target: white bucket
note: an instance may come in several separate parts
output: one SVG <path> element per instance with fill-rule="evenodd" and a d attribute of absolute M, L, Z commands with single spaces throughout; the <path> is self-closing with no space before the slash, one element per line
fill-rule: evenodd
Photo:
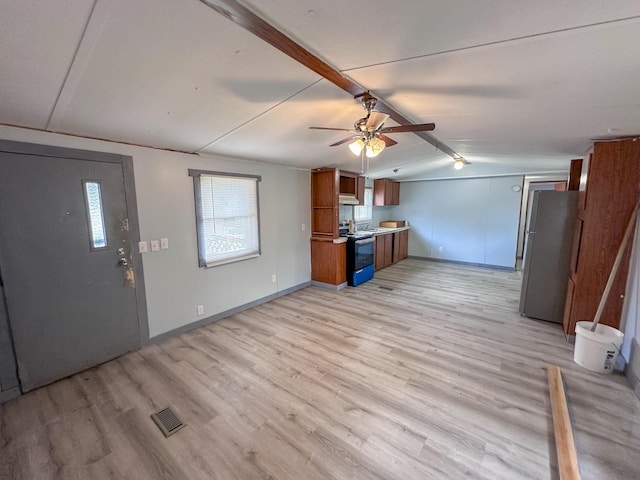
<path fill-rule="evenodd" d="M 610 373 L 613 369 L 621 346 L 623 341 L 624 334 L 620 331 L 612 327 L 598 323 L 595 333 L 591 331 L 592 322 L 582 321 L 576 323 L 576 337 L 574 355 L 574 361 L 578 364 L 590 370 L 603 373 Z"/>

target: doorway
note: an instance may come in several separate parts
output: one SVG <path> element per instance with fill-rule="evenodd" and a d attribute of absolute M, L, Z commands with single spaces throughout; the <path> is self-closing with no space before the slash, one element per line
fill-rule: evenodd
<path fill-rule="evenodd" d="M 4 307 L 5 328 L 0 324 L 0 336 L 5 330 L 10 338 L 15 360 L 14 370 L 22 393 L 26 392 L 109 360 L 140 347 L 142 340 L 148 338 L 148 331 L 141 259 L 136 247 L 139 240 L 132 158 L 127 156 L 3 141 L 0 145 L 0 266 Z M 0 373 L 9 376 L 4 363 Z"/>

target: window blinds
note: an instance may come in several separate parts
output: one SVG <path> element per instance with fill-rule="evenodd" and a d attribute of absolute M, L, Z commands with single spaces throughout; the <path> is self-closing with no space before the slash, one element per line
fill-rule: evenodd
<path fill-rule="evenodd" d="M 259 216 L 258 199 L 258 183 L 260 177 L 200 173 L 195 176 L 199 261 L 200 266 L 213 266 L 254 257 L 260 254 Z"/>

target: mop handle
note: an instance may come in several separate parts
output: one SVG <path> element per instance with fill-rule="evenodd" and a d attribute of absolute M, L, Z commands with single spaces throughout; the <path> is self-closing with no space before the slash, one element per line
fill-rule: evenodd
<path fill-rule="evenodd" d="M 638 202 L 633 211 L 630 218 L 621 244 L 618 251 L 611 271 L 598 307 L 590 330 L 594 333 L 600 320 L 608 297 L 621 262 L 622 262 L 622 257 L 634 226 L 638 211 L 640 207 L 640 202 Z"/>

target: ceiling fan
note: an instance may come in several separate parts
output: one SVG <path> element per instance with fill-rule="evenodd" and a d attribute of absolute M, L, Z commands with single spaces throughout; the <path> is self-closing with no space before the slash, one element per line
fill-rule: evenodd
<path fill-rule="evenodd" d="M 367 157 L 371 158 L 377 156 L 387 146 L 392 146 L 398 143 L 386 135 L 386 133 L 414 132 L 419 131 L 432 131 L 435 127 L 435 123 L 415 124 L 397 126 L 384 127 L 384 123 L 389 118 L 388 114 L 376 111 L 374 109 L 377 103 L 377 99 L 368 92 L 355 96 L 355 100 L 359 98 L 367 115 L 354 123 L 353 129 L 349 129 L 328 127 L 308 127 L 311 129 L 341 131 L 351 132 L 350 136 L 329 146 L 336 146 L 352 141 L 349 145 L 350 150 L 356 155 L 360 155 L 363 150 Z"/>

